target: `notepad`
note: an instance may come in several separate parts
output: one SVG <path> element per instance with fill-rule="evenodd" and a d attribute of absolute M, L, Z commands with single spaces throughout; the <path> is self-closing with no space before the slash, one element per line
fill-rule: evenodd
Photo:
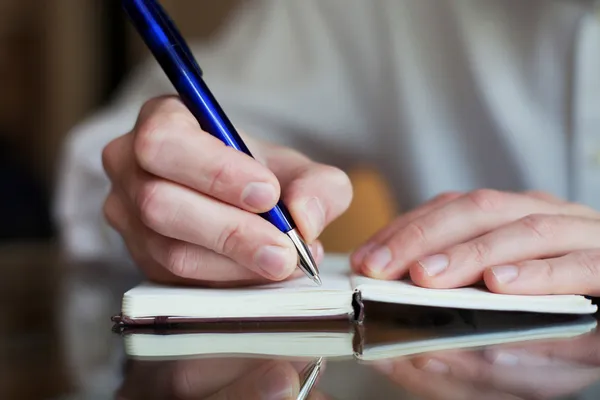
<path fill-rule="evenodd" d="M 452 289 L 430 289 L 417 286 L 408 280 L 390 281 L 377 280 L 349 273 L 349 257 L 342 255 L 329 255 L 321 266 L 322 287 L 318 287 L 309 280 L 303 278 L 253 287 L 223 289 L 167 286 L 146 282 L 126 292 L 123 297 L 121 313 L 116 321 L 124 325 L 213 321 L 264 320 L 302 320 L 348 318 L 361 322 L 364 317 L 363 303 L 367 301 L 448 308 L 562 314 L 592 314 L 598 309 L 587 297 L 575 295 L 508 295 L 491 293 L 482 287 L 472 287 Z"/>
<path fill-rule="evenodd" d="M 210 325 L 199 326 L 193 329 L 175 329 L 158 331 L 133 329 L 124 333 L 125 350 L 129 357 L 144 359 L 176 359 L 192 357 L 223 357 L 252 356 L 276 358 L 305 358 L 325 357 L 329 359 L 340 359 L 353 358 L 363 361 L 371 361 L 452 349 L 461 349 L 537 340 L 555 340 L 577 336 L 592 331 L 596 326 L 596 320 L 589 316 L 569 316 L 550 314 L 527 315 L 523 313 L 512 315 L 506 313 L 490 311 L 467 311 L 468 317 L 460 311 L 446 309 L 442 310 L 444 323 L 439 323 L 440 315 L 427 319 L 428 307 L 412 306 L 403 306 L 401 311 L 404 315 L 413 314 L 413 321 L 437 321 L 426 325 L 418 322 L 395 321 L 367 323 L 360 328 L 356 325 L 339 325 L 313 323 L 309 330 L 301 325 L 274 325 L 268 322 L 251 326 L 240 324 L 227 328 L 216 329 Z"/>

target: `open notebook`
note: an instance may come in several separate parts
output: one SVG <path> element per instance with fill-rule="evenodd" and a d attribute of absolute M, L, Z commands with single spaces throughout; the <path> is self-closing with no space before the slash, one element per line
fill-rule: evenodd
<path fill-rule="evenodd" d="M 410 306 L 401 306 L 402 315 L 413 315 L 412 321 L 366 322 L 363 326 L 329 322 L 314 322 L 298 326 L 265 322 L 252 326 L 233 324 L 227 329 L 227 325 L 217 328 L 212 324 L 200 324 L 192 329 L 175 329 L 158 331 L 151 329 L 125 329 L 123 333 L 126 352 L 130 358 L 147 359 L 176 359 L 192 357 L 238 357 L 257 356 L 261 357 L 308 358 L 324 357 L 329 359 L 354 357 L 364 362 L 450 349 L 470 348 L 536 340 L 555 340 L 577 336 L 592 331 L 596 326 L 596 320 L 589 316 L 571 316 L 544 314 L 507 313 L 490 311 L 466 311 L 445 309 L 433 315 L 430 307 Z"/>
<path fill-rule="evenodd" d="M 367 301 L 449 308 L 565 314 L 592 314 L 598 308 L 583 296 L 571 295 L 532 296 L 494 294 L 482 288 L 476 287 L 453 289 L 428 289 L 415 286 L 409 281 L 383 281 L 350 274 L 347 256 L 327 256 L 321 267 L 323 286 L 318 287 L 305 278 L 248 288 L 220 289 L 166 286 L 150 283 L 144 283 L 124 293 L 121 314 L 113 320 L 124 325 L 166 324 L 170 323 L 239 320 L 259 321 L 264 320 L 304 320 L 350 318 L 362 322 L 364 311 L 363 302 Z"/>

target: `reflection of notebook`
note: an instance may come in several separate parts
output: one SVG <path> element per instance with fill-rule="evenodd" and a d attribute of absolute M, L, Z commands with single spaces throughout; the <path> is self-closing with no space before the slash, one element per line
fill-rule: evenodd
<path fill-rule="evenodd" d="M 357 319 L 362 320 L 362 300 L 379 302 L 451 308 L 549 313 L 588 314 L 596 311 L 596 306 L 583 296 L 565 295 L 539 296 L 522 296 L 494 294 L 482 288 L 465 288 L 445 290 L 420 288 L 407 281 L 382 281 L 349 274 L 347 256 L 329 256 L 321 267 L 323 286 L 318 288 L 306 278 L 249 288 L 219 289 L 163 286 L 149 283 L 145 283 L 128 291 L 123 298 L 121 316 L 116 319 L 123 324 L 141 324 L 226 320 L 294 320 L 347 318 L 352 315 Z"/>
<path fill-rule="evenodd" d="M 300 324 L 295 327 L 288 324 L 265 322 L 250 325 L 243 323 L 216 326 L 212 324 L 200 324 L 191 329 L 175 329 L 159 331 L 152 329 L 124 329 L 125 352 L 132 358 L 147 358 L 156 359 L 207 356 L 216 357 L 250 355 L 258 356 L 311 358 L 318 357 L 336 358 L 352 356 L 367 361 L 448 349 L 467 348 L 533 340 L 566 338 L 589 332 L 596 327 L 596 319 L 586 316 L 535 315 L 523 313 L 504 313 L 491 311 L 433 310 L 429 307 L 411 306 L 401 306 L 402 320 L 372 323 L 368 322 L 364 326 L 330 322 L 313 322 L 309 326 Z"/>

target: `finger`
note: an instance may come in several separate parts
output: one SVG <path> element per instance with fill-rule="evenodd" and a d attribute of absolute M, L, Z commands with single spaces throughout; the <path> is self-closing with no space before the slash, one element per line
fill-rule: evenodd
<path fill-rule="evenodd" d="M 517 365 L 523 367 L 553 367 L 560 368 L 583 369 L 587 366 L 569 360 L 549 357 L 548 355 L 529 351 L 527 345 L 520 349 L 518 348 L 504 347 L 490 348 L 483 351 L 484 357 L 489 363 L 500 366 L 506 366 Z"/>
<path fill-rule="evenodd" d="M 360 273 L 362 269 L 365 257 L 373 250 L 380 245 L 385 242 L 397 231 L 415 219 L 430 212 L 434 209 L 455 199 L 461 196 L 463 193 L 455 192 L 448 192 L 437 196 L 420 206 L 402 215 L 396 219 L 390 224 L 378 232 L 356 251 L 351 255 L 351 264 L 354 271 Z"/>
<path fill-rule="evenodd" d="M 175 183 L 159 179 L 146 174 L 132 181 L 128 188 L 130 196 L 143 223 L 152 230 L 164 236 L 203 247 L 230 258 L 239 264 L 271 280 L 283 280 L 292 273 L 297 263 L 297 253 L 291 241 L 274 226 L 259 216 L 223 203 Z"/>
<path fill-rule="evenodd" d="M 149 101 L 143 107 L 134 130 L 135 134 L 133 153 L 140 166 L 149 173 L 180 184 L 240 208 L 254 212 L 264 212 L 274 207 L 279 197 L 279 184 L 274 174 L 267 168 L 251 157 L 231 147 L 227 146 L 220 140 L 202 130 L 194 117 L 177 97 L 164 97 Z"/>
<path fill-rule="evenodd" d="M 600 335 L 598 331 L 597 331 L 573 338 L 558 340 L 534 342 L 530 342 L 522 345 L 512 345 L 500 349 L 497 351 L 505 351 L 509 353 L 526 351 L 531 354 L 541 355 L 552 360 L 556 360 L 583 365 L 600 366 Z"/>
<path fill-rule="evenodd" d="M 168 280 L 172 283 L 183 283 L 213 287 L 235 287 L 270 283 L 268 279 L 253 272 L 226 257 L 200 246 L 164 237 L 149 230 L 145 230 L 145 248 L 147 252 L 160 266 L 171 274 L 173 279 Z M 297 279 L 305 276 L 300 269 L 295 269 L 286 279 Z M 322 250 L 318 254 L 317 246 L 313 243 L 312 249 L 318 255 L 315 262 L 320 263 L 323 258 Z"/>
<path fill-rule="evenodd" d="M 431 358 L 424 357 L 416 361 L 420 365 L 436 365 L 436 370 L 442 370 L 438 365 L 443 365 L 445 374 L 463 382 L 481 387 L 485 387 L 504 393 L 510 393 L 519 397 L 532 398 L 551 398 L 574 391 L 593 382 L 599 374 L 588 369 L 575 368 L 571 365 L 563 363 L 553 363 L 542 357 L 523 357 L 514 355 L 492 359 L 481 357 L 480 352 L 468 351 L 462 352 L 443 352 L 437 353 Z"/>
<path fill-rule="evenodd" d="M 310 394 L 308 398 L 308 400 L 334 400 L 334 398 L 322 392 L 313 389 Z"/>
<path fill-rule="evenodd" d="M 131 231 L 131 227 L 133 223 L 131 219 L 131 215 L 128 211 L 127 207 L 115 190 L 111 190 L 104 203 L 103 212 L 105 219 L 112 228 L 122 235 L 126 234 Z"/>
<path fill-rule="evenodd" d="M 423 286 L 437 288 L 448 288 L 469 285 L 481 280 L 482 274 L 486 268 L 496 265 L 512 264 L 524 260 L 552 257 L 572 251 L 591 248 L 598 244 L 596 239 L 600 234 L 600 223 L 596 220 L 586 218 L 557 215 L 543 215 L 535 214 L 526 217 L 471 240 L 449 248 L 438 254 L 421 259 L 411 267 L 410 272 L 414 282 Z M 537 283 L 542 284 L 541 280 Z"/>
<path fill-rule="evenodd" d="M 244 376 L 231 385 L 219 391 L 206 399 L 210 400 L 247 399 L 258 399 L 291 400 L 296 399 L 300 389 L 299 377 L 297 371 L 288 362 L 273 361 Z"/>
<path fill-rule="evenodd" d="M 103 168 L 113 185 L 119 186 L 123 186 L 125 182 L 129 180 L 132 173 L 135 167 L 135 163 L 132 156 L 133 148 L 133 133 L 130 132 L 114 139 L 105 146 L 102 152 L 102 162 Z"/>
<path fill-rule="evenodd" d="M 364 261 L 372 276 L 388 279 L 394 279 L 402 276 L 415 261 L 430 255 L 434 255 L 453 245 L 470 240 L 508 223 L 534 213 L 577 215 L 582 209 L 575 206 L 561 206 L 523 195 L 489 190 L 480 190 L 468 194 L 432 211 L 425 215 L 412 221 L 393 235 L 382 247 L 375 251 Z M 435 263 L 427 273 L 434 275 L 441 267 L 441 263 Z"/>
<path fill-rule="evenodd" d="M 308 242 L 314 241 L 321 233 L 326 226 L 342 214 L 349 206 L 352 199 L 352 187 L 348 176 L 338 168 L 313 162 L 302 154 L 290 149 L 270 145 L 265 157 L 267 165 L 276 175 L 282 187 L 282 200 L 289 210 L 301 233 Z"/>
<path fill-rule="evenodd" d="M 174 363 L 168 372 L 167 377 L 170 384 L 170 392 L 171 397 L 179 399 L 190 399 L 205 398 L 234 383 L 242 377 L 264 366 L 269 360 L 263 360 L 247 358 L 211 358 L 207 359 L 199 359 L 179 360 Z"/>
<path fill-rule="evenodd" d="M 116 192 L 112 191 L 105 202 L 104 213 L 109 224 L 124 237 L 125 244 L 136 263 L 148 278 L 158 282 L 176 284 L 196 284 L 213 286 L 217 285 L 238 286 L 268 282 L 265 278 L 236 263 L 230 259 L 200 246 L 165 237 L 149 229 L 137 218 L 135 214 Z"/>
<path fill-rule="evenodd" d="M 460 381 L 449 375 L 449 371 L 446 367 L 435 362 L 413 362 L 409 359 L 397 359 L 399 360 L 377 362 L 375 366 L 378 370 L 386 375 L 394 382 L 420 398 L 427 399 L 467 400 L 471 399 L 492 400 L 516 400 L 516 397 L 506 394 L 502 394 L 491 391 L 480 390 L 474 386 Z"/>
<path fill-rule="evenodd" d="M 138 265 L 149 279 L 165 283 L 188 284 L 224 287 L 241 286 L 268 283 L 267 279 L 251 271 L 228 258 L 203 247 L 163 236 L 147 228 L 135 215 L 120 198 L 117 194 L 111 192 L 105 204 L 105 213 L 110 223 L 124 238 L 129 251 L 133 254 Z M 322 245 L 318 242 L 311 244 L 317 263 L 322 262 L 323 256 Z M 298 278 L 303 275 L 301 271 L 297 269 L 289 278 Z"/>
<path fill-rule="evenodd" d="M 414 220 L 399 230 L 378 249 L 373 252 L 365 259 L 365 266 L 370 276 L 388 279 L 395 279 L 404 275 L 410 265 L 417 260 L 427 255 L 432 255 L 452 245 L 466 241 L 485 233 L 506 223 L 513 221 L 531 213 L 542 210 L 547 213 L 552 213 L 557 210 L 558 206 L 526 196 L 489 190 L 479 190 L 465 195 Z"/>
<path fill-rule="evenodd" d="M 552 203 L 557 204 L 567 204 L 567 202 L 553 195 L 546 192 L 531 190 L 533 191 L 527 191 L 522 194 Z"/>
<path fill-rule="evenodd" d="M 134 214 L 129 211 L 127 205 L 115 191 L 111 191 L 106 200 L 103 209 L 105 217 L 111 227 L 117 231 L 121 236 L 124 244 L 134 262 L 150 280 L 166 283 L 177 283 L 181 278 L 172 274 L 165 268 L 158 263 L 146 251 L 144 230 L 148 230 L 137 219 Z"/>
<path fill-rule="evenodd" d="M 523 193 L 529 196 L 555 204 L 564 207 L 566 215 L 570 215 L 584 217 L 593 218 L 597 219 L 600 218 L 600 213 L 596 210 L 590 207 L 581 204 L 568 202 L 551 194 L 545 192 L 537 191 L 528 191 Z"/>
<path fill-rule="evenodd" d="M 600 368 L 588 368 L 558 360 L 553 360 L 543 356 L 532 354 L 526 351 L 517 352 L 493 351 L 488 350 L 484 354 L 490 365 L 489 381 L 496 387 L 526 396 L 528 398 L 534 397 L 541 398 L 554 398 L 576 392 L 596 381 L 600 376 Z"/>
<path fill-rule="evenodd" d="M 492 291 L 497 293 L 514 294 L 576 294 L 596 296 L 600 294 L 600 250 L 594 249 L 574 252 L 561 257 L 538 260 L 533 260 L 514 263 L 513 265 L 498 265 L 486 270 L 483 275 L 486 286 Z"/>

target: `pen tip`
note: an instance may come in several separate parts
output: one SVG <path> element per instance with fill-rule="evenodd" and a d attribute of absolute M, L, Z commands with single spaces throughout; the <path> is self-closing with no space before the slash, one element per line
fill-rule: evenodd
<path fill-rule="evenodd" d="M 313 276 L 313 280 L 318 286 L 322 286 L 322 282 L 319 276 L 318 275 L 314 275 L 316 276 Z"/>

